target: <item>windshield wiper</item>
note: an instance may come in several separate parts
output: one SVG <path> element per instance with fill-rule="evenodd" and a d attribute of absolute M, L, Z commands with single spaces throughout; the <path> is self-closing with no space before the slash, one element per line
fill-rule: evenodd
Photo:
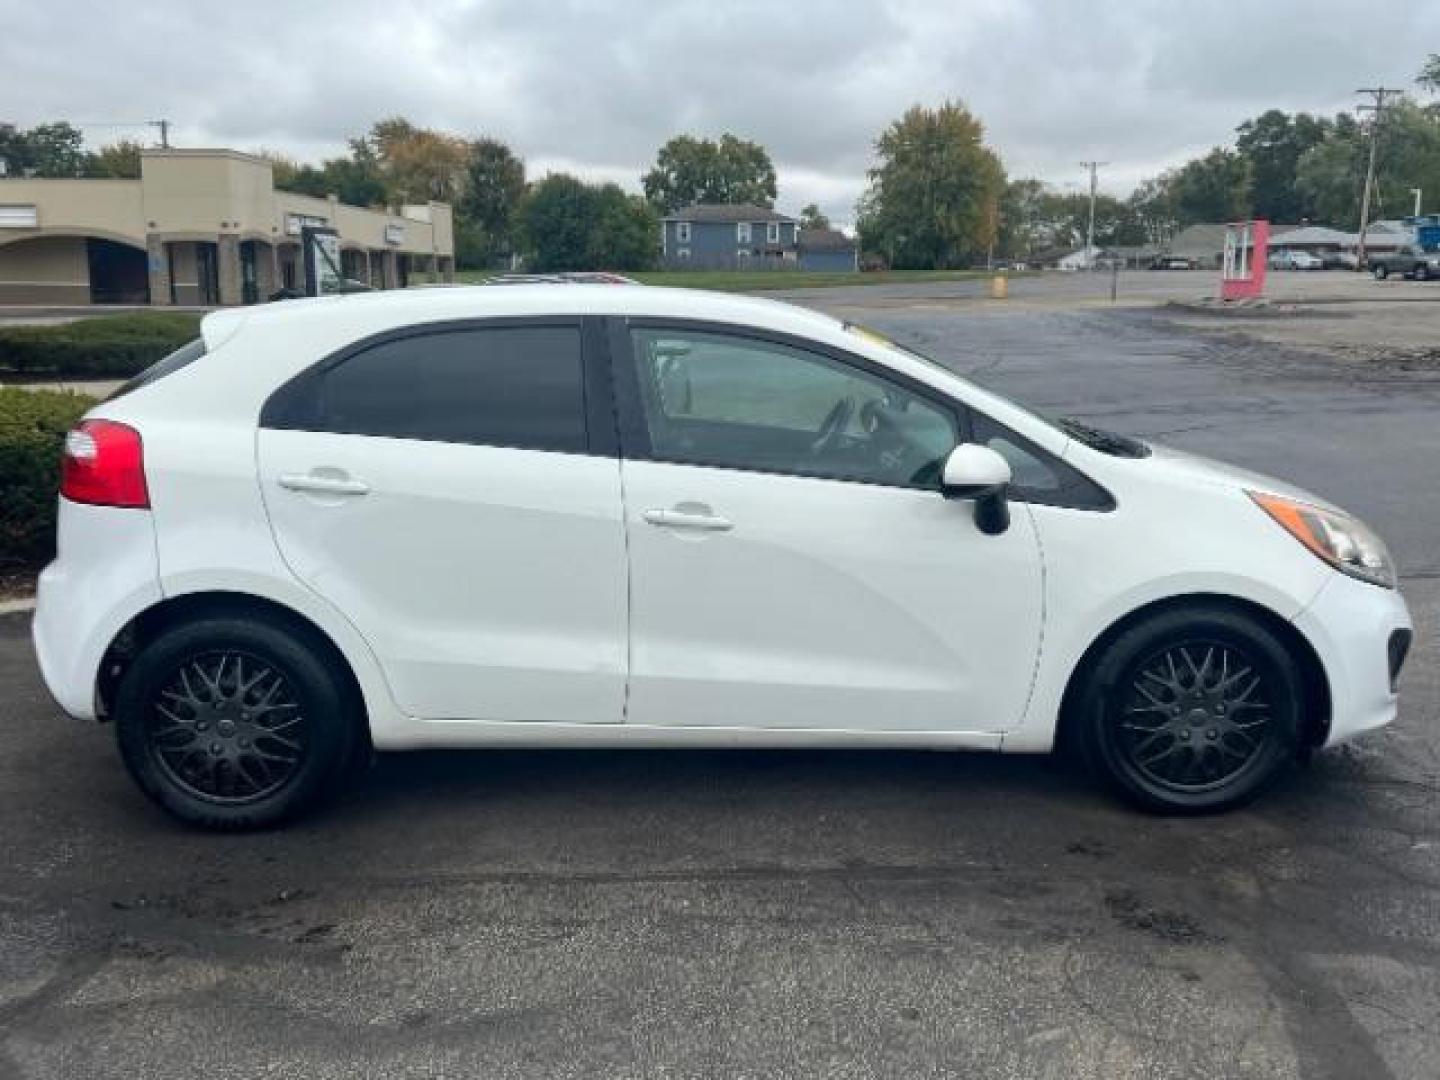
<path fill-rule="evenodd" d="M 1120 434 L 1095 427 L 1072 418 L 1061 418 L 1054 423 L 1068 435 L 1092 449 L 1114 456 L 1129 458 L 1143 458 L 1149 456 L 1151 452 L 1150 448 L 1143 442 Z"/>

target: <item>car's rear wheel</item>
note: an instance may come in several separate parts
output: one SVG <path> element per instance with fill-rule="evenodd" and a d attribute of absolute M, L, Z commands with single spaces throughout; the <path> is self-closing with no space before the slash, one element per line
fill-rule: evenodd
<path fill-rule="evenodd" d="M 1383 264 L 1377 264 L 1372 269 L 1372 274 L 1375 280 L 1380 281 L 1385 280 L 1388 276 L 1389 271 L 1387 266 Z"/>
<path fill-rule="evenodd" d="M 1206 813 L 1239 806 L 1262 792 L 1294 760 L 1304 695 L 1302 674 L 1286 647 L 1263 623 L 1237 610 L 1208 606 L 1166 611 L 1123 632 L 1107 649 L 1091 671 L 1079 702 L 1080 733 L 1089 759 L 1124 797 L 1146 809 L 1169 813 Z"/>
<path fill-rule="evenodd" d="M 303 636 L 279 625 L 246 618 L 214 617 L 172 627 L 146 645 L 126 671 L 116 691 L 113 711 L 121 757 L 142 791 L 165 810 L 187 822 L 207 828 L 230 830 L 273 826 L 299 814 L 332 788 L 351 754 L 357 728 L 343 680 Z"/>
<path fill-rule="evenodd" d="M 1427 280 L 1429 276 L 1428 268 L 1423 262 L 1416 265 L 1413 274 L 1415 281 L 1423 281 Z"/>

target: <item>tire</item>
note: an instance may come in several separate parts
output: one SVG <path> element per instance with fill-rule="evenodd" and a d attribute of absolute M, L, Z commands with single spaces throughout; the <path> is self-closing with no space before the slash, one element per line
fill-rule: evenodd
<path fill-rule="evenodd" d="M 1220 605 L 1171 609 L 1125 630 L 1094 663 L 1078 701 L 1078 734 L 1087 760 L 1123 798 L 1145 810 L 1168 814 L 1210 814 L 1243 805 L 1264 791 L 1296 760 L 1304 693 L 1302 673 L 1283 642 L 1257 619 Z"/>
<path fill-rule="evenodd" d="M 1413 274 L 1414 280 L 1422 282 L 1428 280 L 1429 276 L 1428 268 L 1424 263 L 1416 264 Z"/>
<path fill-rule="evenodd" d="M 1384 264 L 1376 264 L 1372 269 L 1372 274 L 1375 280 L 1380 281 L 1384 281 L 1388 276 L 1388 267 Z"/>
<path fill-rule="evenodd" d="M 267 828 L 294 818 L 332 791 L 360 740 L 358 719 L 346 683 L 307 638 L 277 623 L 251 618 L 215 616 L 166 629 L 140 652 L 123 676 L 116 691 L 113 713 L 119 750 L 130 775 L 145 794 L 169 814 L 197 827 L 227 831 Z"/>

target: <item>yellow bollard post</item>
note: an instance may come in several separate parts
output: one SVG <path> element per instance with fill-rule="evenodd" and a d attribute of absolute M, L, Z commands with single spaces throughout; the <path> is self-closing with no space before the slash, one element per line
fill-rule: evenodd
<path fill-rule="evenodd" d="M 1008 279 L 1006 275 L 1002 273 L 998 273 L 993 276 L 991 280 L 990 294 L 992 299 L 1003 300 L 1008 297 Z"/>

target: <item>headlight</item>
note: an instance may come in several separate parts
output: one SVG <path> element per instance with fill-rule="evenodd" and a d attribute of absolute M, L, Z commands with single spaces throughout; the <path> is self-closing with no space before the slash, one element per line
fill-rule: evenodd
<path fill-rule="evenodd" d="M 1396 572 L 1392 557 L 1379 537 L 1361 522 L 1347 515 L 1276 495 L 1249 491 L 1250 497 L 1287 531 L 1321 559 L 1349 576 L 1387 588 L 1396 587 Z"/>

